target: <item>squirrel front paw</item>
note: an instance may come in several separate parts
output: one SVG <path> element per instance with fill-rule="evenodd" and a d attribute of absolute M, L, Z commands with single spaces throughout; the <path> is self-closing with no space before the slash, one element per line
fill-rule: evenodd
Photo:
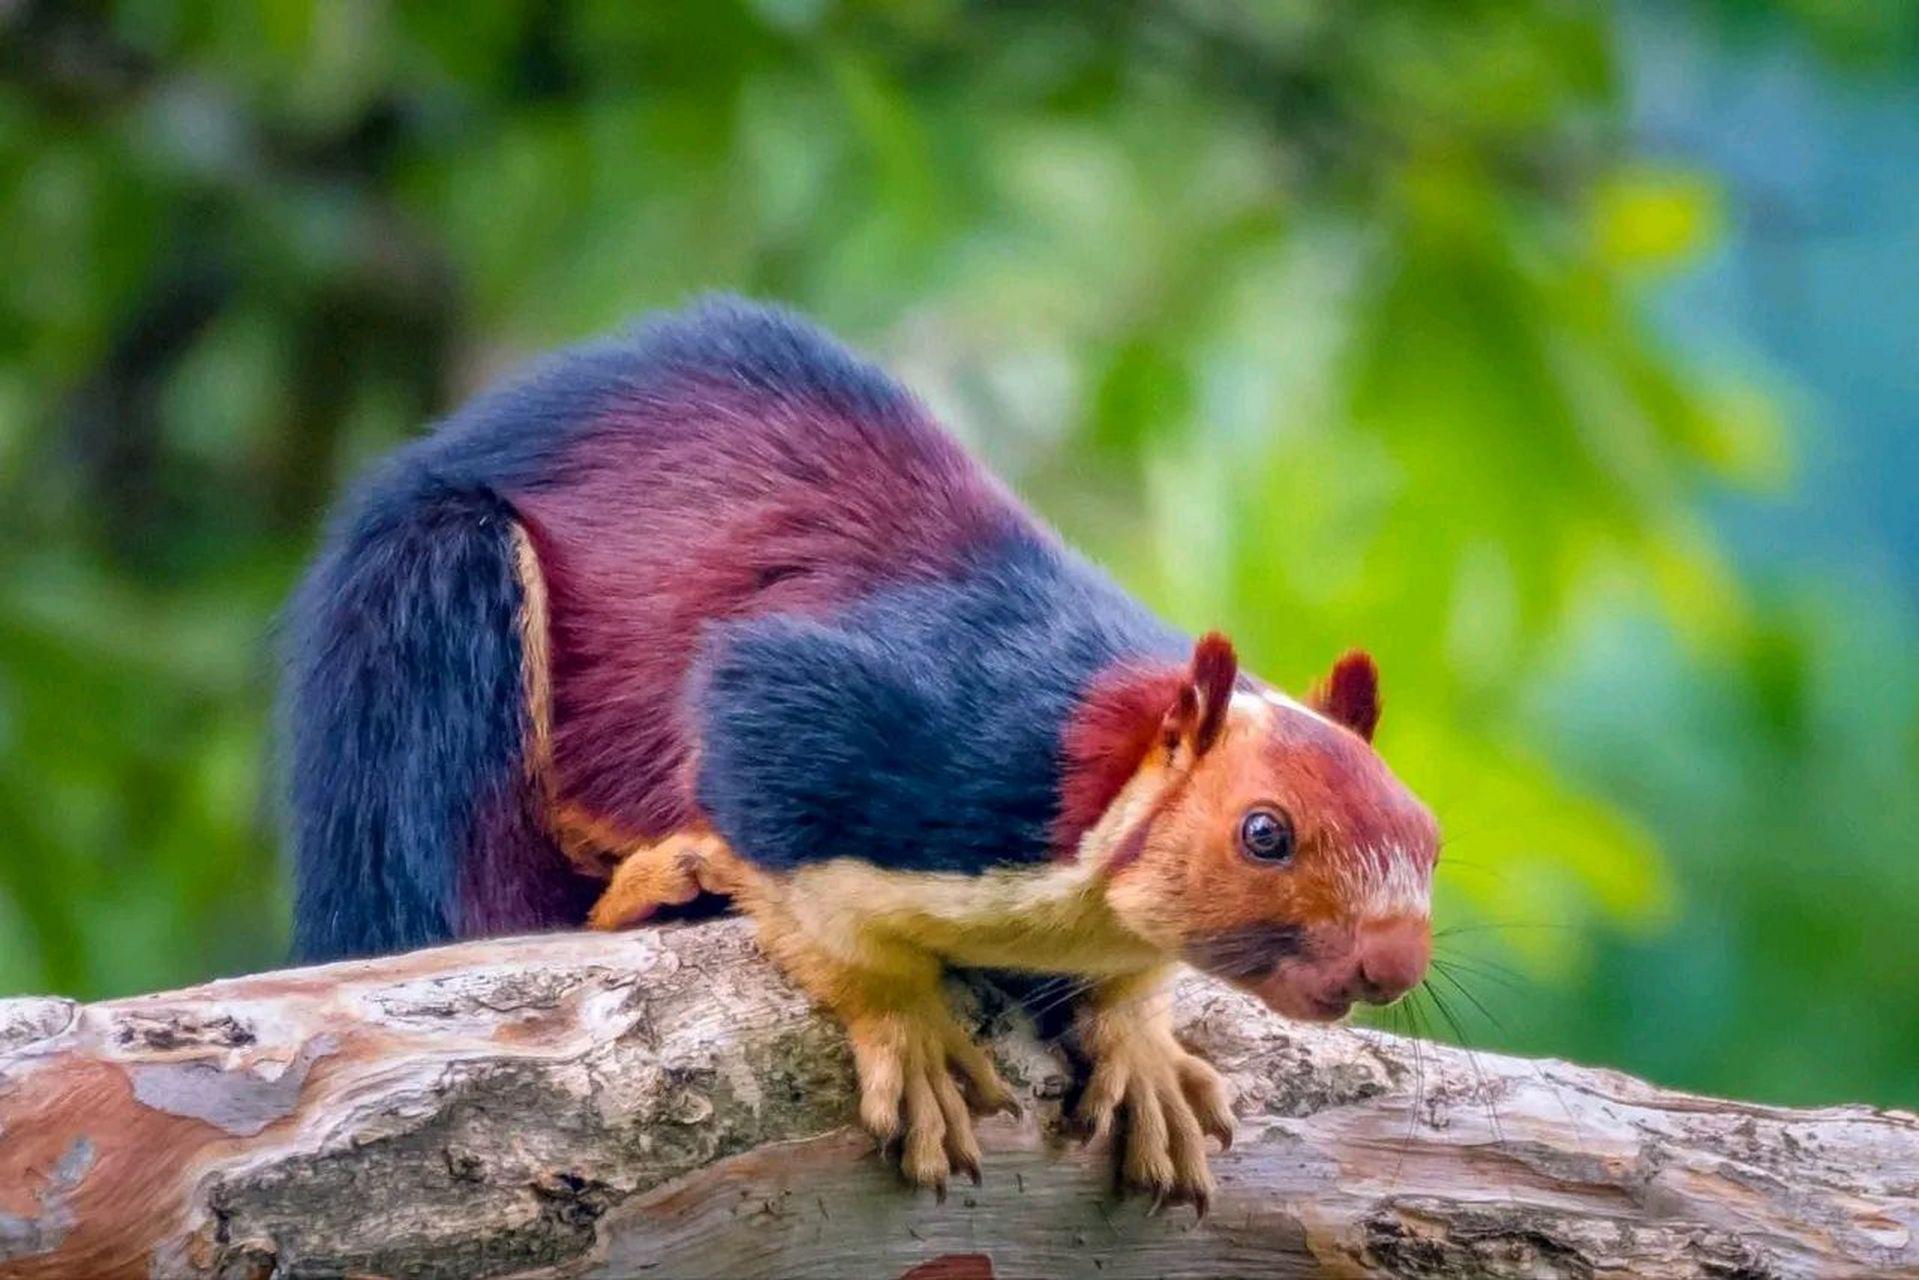
<path fill-rule="evenodd" d="M 1107 1014 L 1089 1038 L 1094 1065 L 1076 1112 L 1089 1142 L 1107 1135 L 1121 1110 L 1126 1118 L 1120 1138 L 1119 1176 L 1123 1188 L 1152 1195 L 1154 1212 L 1167 1203 L 1191 1203 L 1203 1218 L 1215 1187 L 1204 1148 L 1203 1134 L 1217 1138 L 1223 1151 L 1232 1145 L 1233 1122 L 1226 1083 L 1209 1063 L 1185 1050 L 1163 1027 L 1134 1027 Z"/>
<path fill-rule="evenodd" d="M 885 1012 L 848 1020 L 847 1028 L 855 1059 L 860 1094 L 859 1113 L 862 1124 L 884 1144 L 899 1140 L 899 1169 L 910 1184 L 931 1188 L 943 1201 L 950 1172 L 965 1172 L 977 1186 L 980 1180 L 980 1153 L 970 1117 L 1005 1110 L 1017 1115 L 1020 1108 L 987 1055 L 944 1010 L 912 1014 Z"/>

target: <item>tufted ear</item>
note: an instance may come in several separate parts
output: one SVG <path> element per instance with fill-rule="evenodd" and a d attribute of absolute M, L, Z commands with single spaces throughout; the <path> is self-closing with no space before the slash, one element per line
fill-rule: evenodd
<path fill-rule="evenodd" d="M 1163 739 L 1168 748 L 1175 748 L 1182 742 L 1190 743 L 1195 757 L 1204 755 L 1216 742 L 1222 730 L 1238 673 L 1237 657 L 1231 642 L 1217 631 L 1202 636 L 1195 646 L 1187 674 L 1163 723 Z"/>
<path fill-rule="evenodd" d="M 1306 704 L 1329 719 L 1350 729 L 1366 740 L 1371 741 L 1381 713 L 1378 668 L 1372 657 L 1363 650 L 1353 649 L 1342 655 L 1324 678 L 1314 685 L 1305 699 Z"/>

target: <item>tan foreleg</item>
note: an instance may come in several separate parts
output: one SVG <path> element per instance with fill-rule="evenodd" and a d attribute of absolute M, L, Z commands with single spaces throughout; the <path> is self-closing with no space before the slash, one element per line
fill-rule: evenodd
<path fill-rule="evenodd" d="M 758 875 L 745 885 L 737 901 L 756 921 L 763 947 L 788 978 L 836 1015 L 846 1029 L 855 1060 L 861 1124 L 885 1144 L 898 1139 L 901 1172 L 907 1180 L 944 1197 L 949 1174 L 956 1170 L 980 1181 L 980 1153 L 970 1116 L 1004 1109 L 1017 1113 L 1019 1106 L 990 1059 L 952 1015 L 940 990 L 941 962 L 930 953 L 903 944 L 821 939 L 809 933 L 784 901 L 778 881 Z"/>

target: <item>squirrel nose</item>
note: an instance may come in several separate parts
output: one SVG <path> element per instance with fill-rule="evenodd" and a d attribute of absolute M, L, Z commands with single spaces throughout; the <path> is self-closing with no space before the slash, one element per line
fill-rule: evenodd
<path fill-rule="evenodd" d="M 1398 916 L 1380 920 L 1370 920 L 1361 925 L 1356 942 L 1358 973 L 1366 1000 L 1381 1004 L 1390 1003 L 1418 985 L 1424 976 L 1430 959 L 1431 939 L 1429 920 L 1422 916 Z"/>

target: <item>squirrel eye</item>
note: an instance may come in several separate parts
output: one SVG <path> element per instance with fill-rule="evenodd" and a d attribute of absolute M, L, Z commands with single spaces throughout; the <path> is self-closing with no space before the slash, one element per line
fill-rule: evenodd
<path fill-rule="evenodd" d="M 1242 820 L 1239 833 L 1240 846 L 1244 854 L 1255 861 L 1271 863 L 1282 863 L 1290 859 L 1294 851 L 1295 839 L 1292 823 L 1283 812 L 1273 807 L 1261 806 L 1248 811 Z"/>

